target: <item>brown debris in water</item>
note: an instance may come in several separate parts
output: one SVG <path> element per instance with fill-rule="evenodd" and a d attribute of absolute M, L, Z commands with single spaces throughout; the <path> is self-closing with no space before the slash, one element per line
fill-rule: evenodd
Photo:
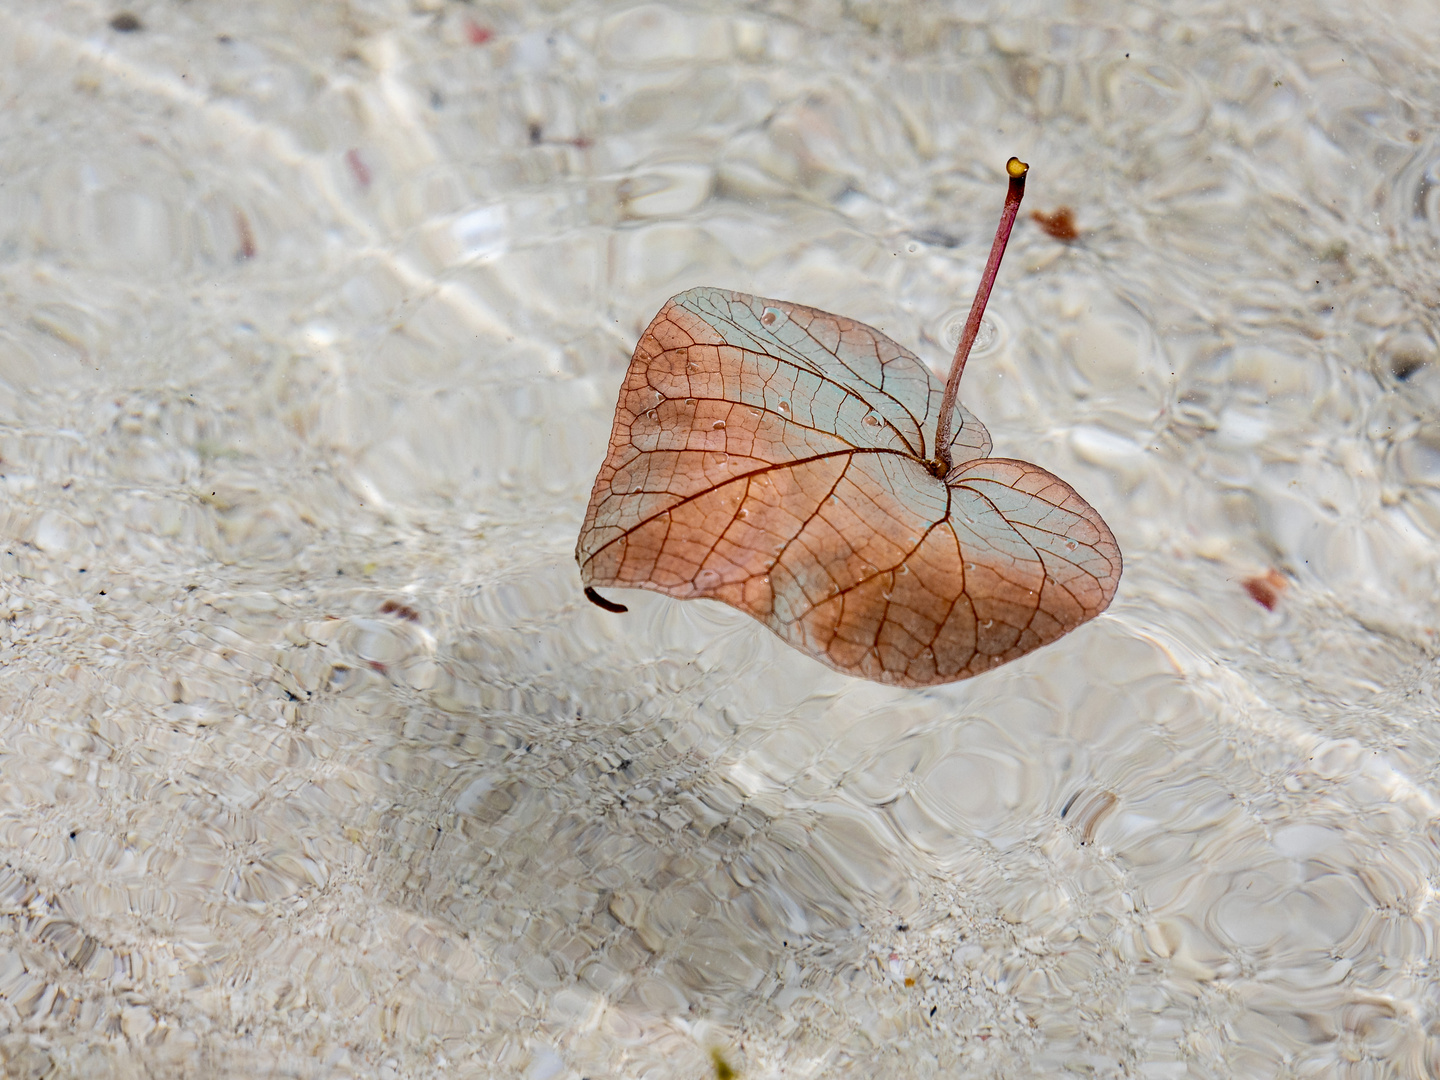
<path fill-rule="evenodd" d="M 1243 582 L 1243 586 L 1251 597 L 1268 611 L 1273 611 L 1277 605 L 1280 598 L 1288 587 L 1288 582 L 1279 572 L 1272 568 L 1264 574 L 1249 578 Z"/>
<path fill-rule="evenodd" d="M 1061 206 L 1049 215 L 1037 210 L 1032 213 L 1032 218 L 1048 236 L 1066 243 L 1072 242 L 1079 238 L 1081 232 L 1075 222 L 1073 210 L 1067 206 Z"/>

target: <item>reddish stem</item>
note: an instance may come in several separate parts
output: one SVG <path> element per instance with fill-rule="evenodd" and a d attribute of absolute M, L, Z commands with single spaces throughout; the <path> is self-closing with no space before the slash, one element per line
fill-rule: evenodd
<path fill-rule="evenodd" d="M 953 423 L 959 386 L 968 357 L 977 335 L 986 306 L 1023 197 L 1028 165 L 1011 156 L 1006 165 L 1009 182 L 1005 203 L 985 269 L 956 351 L 945 389 L 936 434 L 937 455 L 946 473 L 952 465 L 950 447 L 953 436 Z"/>

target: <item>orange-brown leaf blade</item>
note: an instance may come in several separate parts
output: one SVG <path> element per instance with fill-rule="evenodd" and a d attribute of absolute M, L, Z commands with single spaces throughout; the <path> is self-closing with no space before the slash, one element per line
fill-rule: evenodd
<path fill-rule="evenodd" d="M 669 301 L 641 338 L 622 387 L 607 457 L 596 481 L 576 551 L 585 585 L 647 588 L 678 598 L 716 598 L 752 615 L 799 649 L 848 674 L 912 687 L 968 677 L 1052 640 L 1105 608 L 1119 580 L 1120 555 L 1103 520 L 1064 483 L 1033 464 L 987 459 L 990 435 L 972 415 L 960 409 L 950 476 L 937 480 L 927 461 L 941 390 L 919 359 L 873 328 L 814 309 L 715 289 L 694 289 Z"/>

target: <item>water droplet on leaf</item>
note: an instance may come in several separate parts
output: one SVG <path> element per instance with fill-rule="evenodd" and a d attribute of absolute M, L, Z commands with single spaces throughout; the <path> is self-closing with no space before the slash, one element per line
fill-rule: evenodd
<path fill-rule="evenodd" d="M 779 309 L 772 307 L 766 307 L 763 312 L 760 320 L 765 327 L 772 327 L 784 318 L 783 314 Z"/>
<path fill-rule="evenodd" d="M 726 425 L 725 421 L 721 420 L 717 420 L 712 423 L 712 430 L 721 430 L 725 429 Z"/>

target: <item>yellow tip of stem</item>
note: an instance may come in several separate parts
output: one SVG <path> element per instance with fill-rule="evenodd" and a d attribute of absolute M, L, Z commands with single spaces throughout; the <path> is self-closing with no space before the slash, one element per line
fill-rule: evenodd
<path fill-rule="evenodd" d="M 1014 179 L 1019 179 L 1025 176 L 1028 172 L 1029 165 L 1021 161 L 1017 158 L 1012 156 L 1006 163 L 1006 169 L 1008 176 Z"/>

